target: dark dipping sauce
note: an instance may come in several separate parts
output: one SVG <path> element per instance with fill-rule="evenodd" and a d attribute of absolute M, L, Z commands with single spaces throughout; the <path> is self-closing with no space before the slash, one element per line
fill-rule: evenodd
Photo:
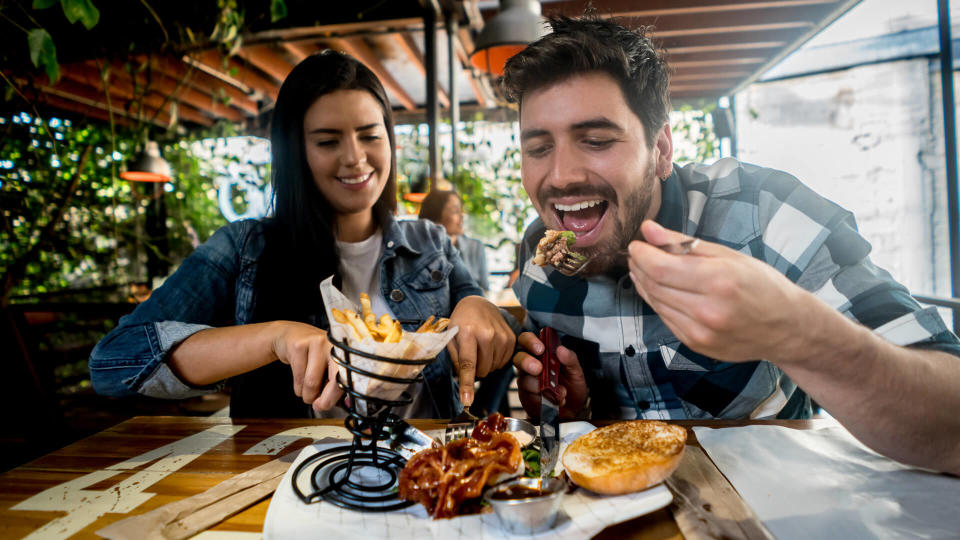
<path fill-rule="evenodd" d="M 511 500 L 533 498 L 546 496 L 552 494 L 552 492 L 520 485 L 494 491 L 489 498 L 496 500 Z"/>

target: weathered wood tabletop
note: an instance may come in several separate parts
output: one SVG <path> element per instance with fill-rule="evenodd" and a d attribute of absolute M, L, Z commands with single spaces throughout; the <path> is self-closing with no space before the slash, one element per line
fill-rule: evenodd
<path fill-rule="evenodd" d="M 296 452 L 311 442 L 309 427 L 342 425 L 342 420 L 234 419 L 219 417 L 137 417 L 0 475 L 0 537 L 99 538 L 94 532 L 117 521 L 205 491 L 230 478 L 291 452 Z M 687 505 L 675 505 L 605 529 L 597 538 L 669 539 L 683 537 L 678 522 L 689 536 L 693 532 L 743 532 L 737 536 L 755 537 L 759 523 L 739 496 L 699 447 L 691 426 L 734 427 L 752 424 L 773 424 L 807 430 L 827 420 L 803 421 L 738 421 L 676 422 L 688 428 L 688 451 L 670 486 Z M 261 532 L 269 503 L 269 497 L 224 520 L 200 537 L 256 537 Z M 423 430 L 442 429 L 443 421 L 417 420 L 410 422 Z M 274 441 L 274 453 L 244 453 L 255 447 L 263 450 L 265 441 Z"/>

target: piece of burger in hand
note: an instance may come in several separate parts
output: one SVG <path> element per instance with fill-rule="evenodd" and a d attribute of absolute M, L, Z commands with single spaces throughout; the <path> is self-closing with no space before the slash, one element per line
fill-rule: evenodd
<path fill-rule="evenodd" d="M 636 420 L 614 424 L 597 429 L 578 438 L 565 451 L 562 458 L 563 466 L 573 482 L 579 486 L 599 494 L 619 495 L 639 491 L 662 482 L 672 474 L 682 459 L 687 435 L 685 428 L 655 420 Z"/>

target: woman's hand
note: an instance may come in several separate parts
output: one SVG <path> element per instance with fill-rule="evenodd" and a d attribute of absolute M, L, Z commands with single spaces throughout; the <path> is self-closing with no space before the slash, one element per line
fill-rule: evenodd
<path fill-rule="evenodd" d="M 450 317 L 450 325 L 459 327 L 458 333 L 447 346 L 451 359 L 459 374 L 461 402 L 468 408 L 473 402 L 474 382 L 475 377 L 482 377 L 508 363 L 513 355 L 516 342 L 516 336 L 496 307 L 481 296 L 467 296 L 457 304 Z"/>
<path fill-rule="evenodd" d="M 280 361 L 289 365 L 293 375 L 294 392 L 317 411 L 333 409 L 343 393 L 336 381 L 338 366 L 332 359 L 332 345 L 327 336 L 327 332 L 308 324 L 288 321 L 278 321 L 276 334 L 273 340 L 272 351 Z"/>

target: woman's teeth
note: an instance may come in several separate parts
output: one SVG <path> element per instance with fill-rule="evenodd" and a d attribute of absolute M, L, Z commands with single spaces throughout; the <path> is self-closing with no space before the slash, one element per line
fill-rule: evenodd
<path fill-rule="evenodd" d="M 363 182 L 369 179 L 372 174 L 372 172 L 366 174 L 361 176 L 351 177 L 337 177 L 340 182 L 347 184 L 358 184 Z"/>
<path fill-rule="evenodd" d="M 589 208 L 597 205 L 602 204 L 603 200 L 598 199 L 598 200 L 583 201 L 576 203 L 568 205 L 561 204 L 557 203 L 554 204 L 555 209 L 559 211 L 564 212 L 577 211 Z"/>

